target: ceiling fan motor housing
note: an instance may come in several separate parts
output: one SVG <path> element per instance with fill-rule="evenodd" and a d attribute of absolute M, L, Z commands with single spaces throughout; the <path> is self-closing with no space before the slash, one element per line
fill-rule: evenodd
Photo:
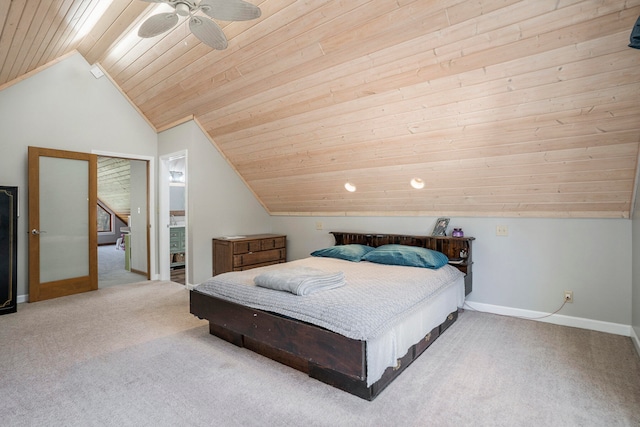
<path fill-rule="evenodd" d="M 195 7 L 185 2 L 180 2 L 176 4 L 175 5 L 175 9 L 177 14 L 182 17 L 190 15 L 191 10 Z"/>

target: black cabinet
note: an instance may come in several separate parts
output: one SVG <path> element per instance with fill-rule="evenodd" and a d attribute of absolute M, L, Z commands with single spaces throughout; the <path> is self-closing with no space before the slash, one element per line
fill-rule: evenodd
<path fill-rule="evenodd" d="M 0 315 L 10 313 L 16 312 L 17 308 L 17 221 L 18 197 L 18 187 L 10 187 L 0 186 Z"/>

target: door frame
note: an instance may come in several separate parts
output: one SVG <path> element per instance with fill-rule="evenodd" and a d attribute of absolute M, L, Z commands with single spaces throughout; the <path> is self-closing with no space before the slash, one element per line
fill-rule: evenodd
<path fill-rule="evenodd" d="M 151 280 L 158 280 L 157 267 L 157 247 L 156 224 L 157 214 L 156 209 L 155 162 L 155 158 L 151 156 L 138 155 L 127 153 L 121 153 L 98 150 L 92 150 L 91 153 L 98 156 L 113 157 L 132 160 L 140 160 L 147 161 L 148 168 L 147 175 L 147 193 L 148 197 L 147 214 L 149 226 L 147 232 L 147 243 L 148 241 L 147 260 L 148 278 Z"/>
<path fill-rule="evenodd" d="M 170 222 L 170 210 L 169 183 L 170 176 L 169 169 L 169 164 L 171 160 L 184 157 L 185 161 L 185 286 L 190 289 L 189 280 L 189 266 L 190 262 L 189 239 L 188 227 L 189 219 L 188 187 L 189 183 L 188 172 L 188 149 L 178 151 L 160 156 L 159 161 L 159 184 L 159 188 L 158 192 L 159 198 L 158 205 L 159 233 L 159 247 L 158 251 L 159 257 L 159 276 L 160 280 L 171 280 L 169 257 L 170 259 L 170 232 L 169 228 Z"/>

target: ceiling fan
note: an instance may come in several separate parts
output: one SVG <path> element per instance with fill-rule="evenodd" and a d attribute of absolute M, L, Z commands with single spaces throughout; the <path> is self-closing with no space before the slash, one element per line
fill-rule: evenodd
<path fill-rule="evenodd" d="M 189 16 L 189 27 L 192 33 L 205 44 L 217 50 L 224 50 L 228 45 L 225 34 L 217 23 L 210 19 L 201 15 L 195 15 L 199 10 L 209 17 L 225 21 L 240 21 L 256 19 L 261 16 L 260 8 L 243 0 L 142 0 L 147 2 L 168 4 L 174 8 L 174 12 L 157 14 L 147 19 L 139 28 L 138 35 L 143 38 L 151 38 L 166 32 L 178 24 L 179 16 Z"/>

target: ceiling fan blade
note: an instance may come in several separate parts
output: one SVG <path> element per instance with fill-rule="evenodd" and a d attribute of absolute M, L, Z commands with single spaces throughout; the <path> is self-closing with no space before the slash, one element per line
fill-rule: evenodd
<path fill-rule="evenodd" d="M 163 33 L 174 27 L 178 22 L 178 17 L 176 13 L 162 13 L 150 17 L 139 27 L 138 35 L 143 38 L 151 38 Z"/>
<path fill-rule="evenodd" d="M 228 45 L 226 37 L 218 24 L 211 20 L 196 16 L 192 16 L 189 22 L 189 26 L 192 33 L 200 40 L 207 45 L 215 49 L 220 50 L 225 49 Z"/>
<path fill-rule="evenodd" d="M 225 21 L 242 21 L 255 19 L 261 17 L 261 12 L 260 8 L 252 4 L 242 0 L 202 0 L 199 7 L 205 14 L 213 18 Z"/>

